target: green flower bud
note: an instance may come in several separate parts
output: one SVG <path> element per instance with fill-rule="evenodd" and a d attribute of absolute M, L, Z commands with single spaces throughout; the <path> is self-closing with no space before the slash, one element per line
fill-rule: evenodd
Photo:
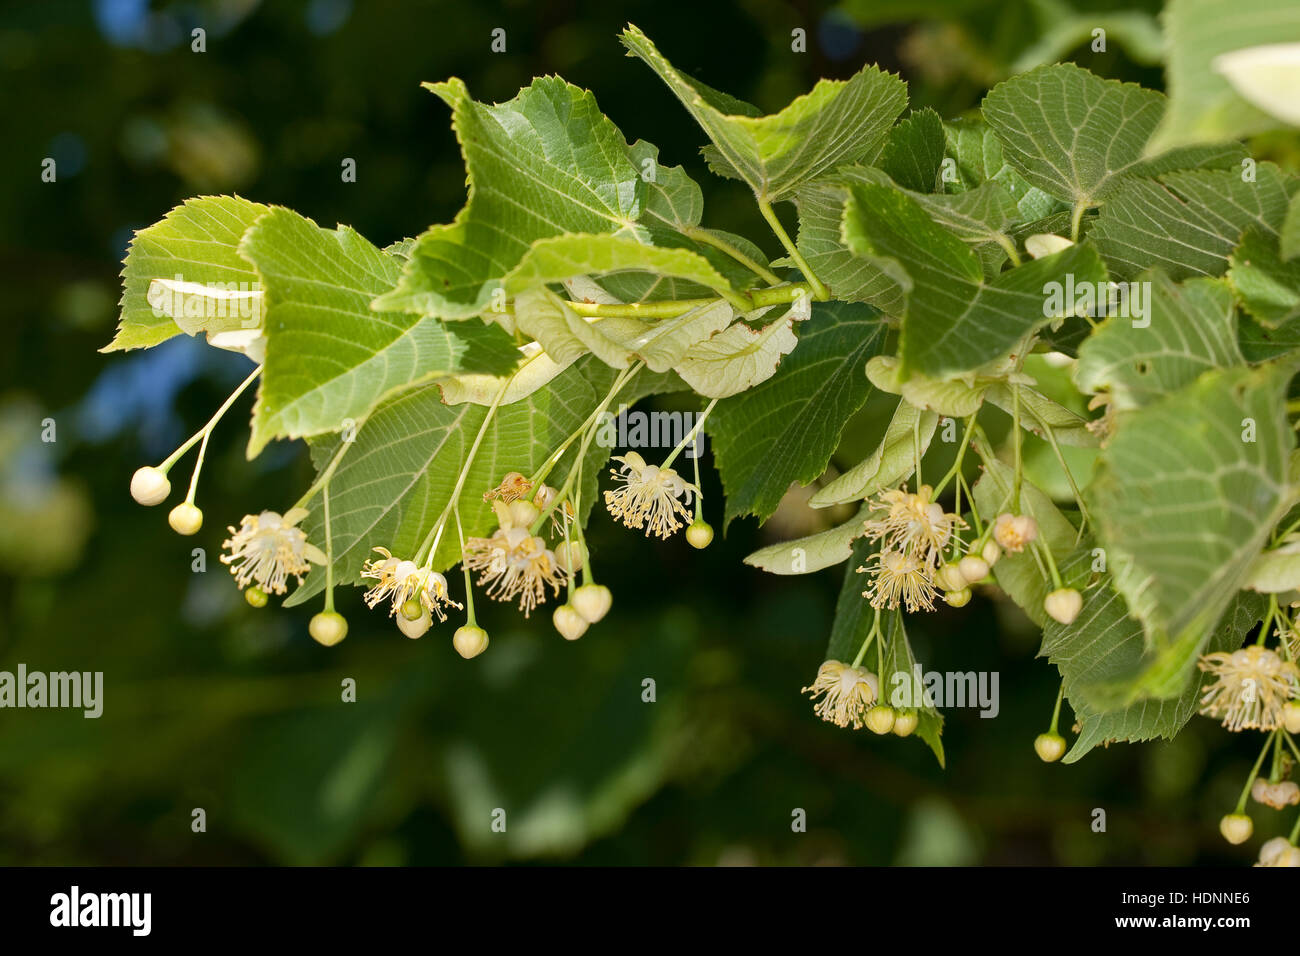
<path fill-rule="evenodd" d="M 587 630 L 590 624 L 576 608 L 569 604 L 565 604 L 556 608 L 552 615 L 553 623 L 557 631 L 567 640 L 571 641 L 579 639 Z"/>
<path fill-rule="evenodd" d="M 453 636 L 453 645 L 456 651 L 465 659 L 470 659 L 477 656 L 485 651 L 489 643 L 488 633 L 479 626 L 466 625 L 457 629 Z"/>
<path fill-rule="evenodd" d="M 162 503 L 170 495 L 170 483 L 165 473 L 159 469 L 149 466 L 139 468 L 133 475 L 130 484 L 130 491 L 133 498 L 142 505 L 153 506 Z"/>
<path fill-rule="evenodd" d="M 336 645 L 346 637 L 348 626 L 346 619 L 339 613 L 332 611 L 323 611 L 313 616 L 309 624 L 309 632 L 313 639 L 324 646 L 328 647 Z"/>
<path fill-rule="evenodd" d="M 248 604 L 255 608 L 262 608 L 266 606 L 269 599 L 267 594 L 261 587 L 253 586 L 246 589 L 244 593 L 245 599 Z"/>
<path fill-rule="evenodd" d="M 944 597 L 945 602 L 955 608 L 960 608 L 968 604 L 971 598 L 971 591 L 969 587 L 956 591 L 945 592 Z"/>
<path fill-rule="evenodd" d="M 899 712 L 896 717 L 891 731 L 897 736 L 902 737 L 910 736 L 916 729 L 919 723 L 919 714 L 914 710 L 905 710 Z"/>
<path fill-rule="evenodd" d="M 865 716 L 865 722 L 868 729 L 877 734 L 882 735 L 890 733 L 896 721 L 896 714 L 893 708 L 887 705 L 877 704 L 870 709 Z"/>
<path fill-rule="evenodd" d="M 570 597 L 570 605 L 589 623 L 595 623 L 601 620 L 608 612 L 612 605 L 612 594 L 608 588 L 602 585 L 594 584 L 586 584 L 574 590 Z"/>
<path fill-rule="evenodd" d="M 686 530 L 686 539 L 692 547 L 702 550 L 708 547 L 713 539 L 714 533 L 712 527 L 701 518 L 697 518 Z"/>
<path fill-rule="evenodd" d="M 1253 820 L 1246 814 L 1233 813 L 1222 817 L 1220 823 L 1220 832 L 1229 843 L 1236 845 L 1243 843 L 1253 835 Z"/>
<path fill-rule="evenodd" d="M 1064 755 L 1066 748 L 1066 741 L 1059 733 L 1042 733 L 1034 740 L 1034 748 L 1041 761 L 1048 763 L 1056 762 Z"/>
<path fill-rule="evenodd" d="M 1049 593 L 1044 601 L 1044 609 L 1049 616 L 1063 625 L 1069 625 L 1076 619 L 1082 608 L 1082 596 L 1078 591 L 1072 588 L 1062 588 Z"/>
<path fill-rule="evenodd" d="M 983 557 L 969 555 L 961 559 L 959 566 L 960 572 L 968 583 L 975 583 L 981 581 L 989 575 L 990 565 Z"/>
<path fill-rule="evenodd" d="M 188 503 L 180 503 L 169 514 L 168 521 L 173 530 L 182 535 L 189 536 L 196 534 L 202 528 L 203 518 L 202 511 L 197 507 Z"/>

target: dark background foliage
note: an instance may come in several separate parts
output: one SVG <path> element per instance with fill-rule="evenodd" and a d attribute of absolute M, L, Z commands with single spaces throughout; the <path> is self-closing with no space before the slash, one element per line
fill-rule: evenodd
<path fill-rule="evenodd" d="M 97 355 L 114 326 L 118 268 L 131 234 L 192 194 L 228 192 L 293 208 L 323 224 L 350 223 L 380 246 L 452 218 L 464 200 L 464 172 L 444 106 L 418 83 L 458 74 L 479 100 L 505 100 L 534 75 L 553 72 L 590 89 L 629 139 L 648 138 L 706 185 L 707 224 L 743 232 L 777 252 L 743 188 L 708 177 L 697 151 L 704 137 L 645 66 L 624 57 L 615 35 L 628 19 L 641 25 L 682 69 L 771 110 L 826 76 L 846 76 L 872 60 L 906 76 L 914 105 L 956 116 L 1072 15 L 1055 2 L 861 2 L 834 10 L 810 3 L 512 2 L 52 0 L 7 6 L 0 24 L 2 321 L 0 336 L 0 669 L 104 671 L 105 713 L 96 721 L 68 711 L 0 710 L 0 864 L 572 862 L 587 863 L 1246 863 L 1251 852 L 1224 846 L 1215 829 L 1253 757 L 1202 718 L 1175 742 L 1098 750 L 1076 766 L 1041 765 L 1030 744 L 1048 721 L 1057 688 L 1029 622 L 987 598 L 913 622 L 913 644 L 928 669 L 1000 671 L 1001 714 L 986 720 L 971 709 L 948 711 L 945 770 L 919 742 L 841 731 L 817 721 L 799 691 L 820 664 L 842 572 L 774 579 L 740 563 L 765 534 L 742 520 L 705 552 L 639 539 L 597 514 L 590 537 L 616 610 L 578 643 L 562 642 L 542 615 L 527 623 L 497 607 L 486 612 L 493 647 L 472 663 L 453 654 L 449 624 L 412 643 L 342 590 L 352 633 L 337 649 L 319 648 L 305 633 L 310 610 L 248 609 L 216 558 L 225 526 L 247 511 L 287 507 L 311 478 L 303 446 L 280 442 L 253 463 L 244 460 L 246 398 L 214 436 L 199 497 L 208 527 L 184 540 L 126 495 L 132 470 L 160 458 L 202 423 L 246 372 L 246 360 L 182 337 L 148 353 Z M 1104 54 L 1089 51 L 1086 31 L 1051 52 L 1105 74 L 1160 86 L 1160 66 L 1120 32 Z M 793 500 L 777 517 L 785 535 L 812 528 L 818 517 Z M 711 516 L 721 525 L 717 481 L 706 477 Z M 340 703 L 341 680 L 356 679 L 359 702 Z M 808 53 L 790 52 L 792 29 L 808 31 Z M 495 27 L 507 30 L 507 53 L 488 52 Z M 207 52 L 191 52 L 192 28 L 207 30 Z M 40 181 L 44 158 L 57 159 L 57 183 Z M 489 829 L 495 807 L 507 809 L 507 833 Z M 641 702 L 643 678 L 656 679 L 657 702 Z M 207 832 L 191 832 L 192 809 L 206 810 Z M 355 158 L 357 182 L 341 182 L 340 163 Z M 1091 831 L 1094 807 L 1108 812 L 1106 833 Z M 807 811 L 807 833 L 790 831 L 795 808 Z M 193 548 L 203 548 L 208 570 L 195 574 Z M 44 420 L 53 419 L 56 441 L 41 441 Z"/>

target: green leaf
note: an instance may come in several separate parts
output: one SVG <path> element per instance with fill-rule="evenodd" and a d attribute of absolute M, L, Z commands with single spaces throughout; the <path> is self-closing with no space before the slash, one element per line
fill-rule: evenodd
<path fill-rule="evenodd" d="M 745 563 L 773 574 L 786 575 L 813 573 L 847 560 L 852 554 L 854 540 L 862 535 L 868 512 L 864 508 L 854 518 L 830 529 L 803 537 L 770 545 L 757 550 L 744 559 Z"/>
<path fill-rule="evenodd" d="M 1117 588 L 1143 626 L 1155 660 L 1141 681 L 1125 691 L 1128 696 L 1168 697 L 1178 693 L 1211 628 L 1241 585 L 1277 521 L 1295 501 L 1288 477 L 1288 461 L 1295 439 L 1283 410 L 1284 393 L 1293 369 L 1275 366 L 1256 369 L 1232 368 L 1206 372 L 1196 382 L 1134 411 L 1121 413 L 1086 494 Z"/>
<path fill-rule="evenodd" d="M 703 194 L 700 187 L 681 166 L 669 167 L 659 164 L 659 147 L 640 139 L 628 149 L 629 157 L 647 187 L 640 222 L 648 227 L 666 230 L 677 230 L 698 225 L 702 219 L 704 208 Z M 647 171 L 654 172 L 647 178 Z"/>
<path fill-rule="evenodd" d="M 1118 44 L 1136 64 L 1157 65 L 1163 57 L 1164 39 L 1153 15 L 1141 10 L 1099 10 L 1075 11 L 1062 3 L 1037 3 L 1032 5 L 1038 15 L 1039 29 L 1037 40 L 1020 54 L 1010 68 L 1012 73 L 1020 73 L 1039 66 L 1065 60 L 1075 51 L 1093 43 L 1101 29 L 1107 41 Z"/>
<path fill-rule="evenodd" d="M 916 709 L 918 718 L 917 736 L 929 746 L 941 767 L 945 766 L 945 757 L 941 737 L 944 720 L 926 689 L 920 666 L 917 662 L 906 633 L 903 612 L 885 612 L 881 627 L 883 638 L 886 642 L 882 672 L 878 675 L 882 698 L 896 708 Z"/>
<path fill-rule="evenodd" d="M 1286 214 L 1289 199 L 1285 183 L 1277 167 L 1264 162 L 1257 167 L 1255 182 L 1243 182 L 1239 171 L 1196 171 L 1168 174 L 1156 180 L 1139 178 L 1125 180 L 1087 232 L 1105 261 L 1113 279 L 1130 279 L 1149 268 L 1159 268 L 1176 281 L 1189 277 L 1222 275 L 1227 270 L 1229 258 L 1246 229 L 1256 227 L 1269 236 L 1275 236 Z"/>
<path fill-rule="evenodd" d="M 818 490 L 809 501 L 810 506 L 820 508 L 868 498 L 880 491 L 897 486 L 915 471 L 916 439 L 919 435 L 921 456 L 927 451 L 940 417 L 934 412 L 921 410 L 904 399 L 900 400 L 880 443 L 868 457 Z"/>
<path fill-rule="evenodd" d="M 814 303 L 812 317 L 802 325 L 799 346 L 764 383 L 718 403 L 708 421 L 717 464 L 726 494 L 726 525 L 740 515 L 754 515 L 766 521 L 793 482 L 806 485 L 824 473 L 848 419 L 865 403 L 872 388 L 862 371 L 866 362 L 883 347 L 887 328 L 877 312 L 866 305 L 843 303 Z"/>
<path fill-rule="evenodd" d="M 983 122 L 964 119 L 945 125 L 948 152 L 956 163 L 955 182 L 946 183 L 949 192 L 955 194 L 971 190 L 987 182 L 995 182 L 1004 187 L 1015 202 L 1018 210 L 1017 220 L 1034 223 L 1068 207 L 1042 190 L 1029 184 L 1004 157 L 1004 150 L 994 131 Z"/>
<path fill-rule="evenodd" d="M 1202 373 L 1214 367 L 1240 365 L 1244 361 L 1237 343 L 1236 311 L 1231 291 L 1222 280 L 1196 279 L 1177 286 L 1159 271 L 1144 272 L 1136 283 L 1147 299 L 1142 319 L 1113 315 L 1080 346 L 1075 378 L 1080 389 L 1086 392 L 1109 390 L 1113 408 L 1123 410 L 1141 407 L 1191 383 Z"/>
<path fill-rule="evenodd" d="M 905 306 L 905 275 L 892 275 L 881 263 L 855 254 L 842 241 L 842 221 L 849 192 L 845 186 L 831 183 L 819 183 L 802 187 L 796 196 L 799 220 L 796 246 L 810 267 L 837 300 L 869 303 L 888 315 L 901 315 Z M 875 173 L 854 167 L 839 173 L 846 178 L 862 176 L 870 181 L 880 181 Z"/>
<path fill-rule="evenodd" d="M 154 302 L 150 302 L 150 288 L 155 279 L 198 284 L 215 284 L 218 289 L 257 289 L 257 275 L 237 250 L 244 233 L 269 207 L 233 196 L 194 198 L 171 210 L 161 221 L 135 234 L 126 258 L 122 275 L 124 287 L 118 330 L 114 339 L 102 352 L 152 347 L 183 331 L 161 306 L 167 290 L 154 292 Z M 210 318 L 197 319 L 190 334 L 205 330 Z M 251 319 L 247 316 L 235 316 L 236 323 Z"/>
<path fill-rule="evenodd" d="M 885 144 L 880 160 L 880 168 L 902 187 L 920 193 L 934 193 L 945 151 L 946 143 L 943 122 L 934 110 L 927 108 L 913 113 L 893 127 Z"/>
<path fill-rule="evenodd" d="M 914 371 L 937 377 L 971 370 L 1006 353 L 1027 334 L 1056 317 L 1046 306 L 1048 284 L 1071 274 L 1076 283 L 1105 281 L 1105 272 L 1094 250 L 1086 245 L 1076 245 L 1054 255 L 1022 265 L 985 282 L 979 260 L 958 238 L 935 223 L 915 201 L 899 192 L 875 185 L 855 186 L 845 210 L 844 235 L 849 247 L 858 254 L 896 262 L 912 280 L 902 325 L 900 352 L 904 374 Z"/>
<path fill-rule="evenodd" d="M 621 36 L 625 47 L 657 73 L 707 133 L 713 145 L 705 154 L 714 173 L 745 181 L 762 201 L 772 202 L 789 196 L 802 184 L 813 180 L 838 166 L 858 162 L 871 163 L 880 153 L 893 123 L 906 105 L 906 85 L 897 77 L 868 66 L 847 81 L 820 80 L 809 94 L 798 98 L 777 114 L 761 117 L 745 105 L 678 72 L 639 29 L 631 25 Z"/>
<path fill-rule="evenodd" d="M 339 464 L 330 484 L 335 582 L 359 583 L 359 570 L 379 545 L 404 558 L 412 557 L 448 501 L 488 410 L 479 404 L 444 405 L 436 383 L 414 387 L 383 403 L 372 413 Z M 486 536 L 495 528 L 495 518 L 482 493 L 496 486 L 509 470 L 533 475 L 552 452 L 599 406 L 618 373 L 589 357 L 574 364 L 527 398 L 498 408 L 469 469 L 459 506 L 466 536 Z M 610 450 L 593 441 L 583 465 L 581 502 L 586 509 L 595 499 L 599 471 Z M 628 405 L 650 392 L 676 388 L 671 379 L 640 372 L 617 397 Z M 461 559 L 454 522 L 439 544 L 434 564 L 444 570 Z M 298 605 L 323 590 L 324 573 L 314 570 L 285 604 Z M 337 438 L 314 443 L 312 456 L 321 471 L 341 446 Z M 325 541 L 322 508 L 315 507 L 303 526 L 313 542 Z M 552 472 L 550 482 L 564 482 L 572 454 Z"/>
<path fill-rule="evenodd" d="M 1291 198 L 1280 232 L 1280 253 L 1283 260 L 1288 262 L 1300 256 L 1300 191 Z"/>
<path fill-rule="evenodd" d="M 594 96 L 555 77 L 538 78 L 507 103 L 489 105 L 473 101 L 460 79 L 426 85 L 453 109 L 452 123 L 464 154 L 470 187 L 468 203 L 452 224 L 434 226 L 417 239 L 397 286 L 374 303 L 376 309 L 434 314 L 444 318 L 467 318 L 484 312 L 503 277 L 516 267 L 534 241 L 567 233 L 616 233 L 636 235 L 647 189 L 621 132 L 599 111 Z"/>
<path fill-rule="evenodd" d="M 1283 125 L 1274 117 L 1250 102 L 1235 90 L 1216 60 L 1221 55 L 1251 47 L 1300 41 L 1300 10 L 1292 0 L 1252 0 L 1247 10 L 1233 0 L 1170 0 L 1163 13 L 1169 51 L 1167 67 L 1168 110 L 1147 148 L 1152 153 L 1187 143 L 1239 139 Z"/>
<path fill-rule="evenodd" d="M 743 311 L 748 304 L 735 293 L 730 284 L 705 258 L 687 249 L 652 246 L 636 240 L 607 234 L 591 235 L 572 233 L 536 241 L 504 280 L 504 289 L 510 297 L 539 286 L 559 282 L 575 276 L 602 276 L 623 272 L 641 272 L 687 280 L 711 290 L 731 300 Z"/>
<path fill-rule="evenodd" d="M 1195 712 L 1206 676 L 1196 674 L 1179 696 L 1166 699 L 1145 699 L 1115 709 L 1094 707 L 1091 696 L 1098 687 L 1111 687 L 1141 671 L 1147 650 L 1142 625 L 1130 618 L 1123 598 L 1104 582 L 1084 592 L 1084 607 L 1070 626 L 1047 620 L 1040 652 L 1060 671 L 1066 697 L 1081 725 L 1081 732 L 1063 762 L 1074 763 L 1099 744 L 1115 741 L 1137 742 L 1157 738 L 1172 739 Z M 1216 627 L 1204 652 L 1231 651 L 1241 646 L 1244 636 L 1263 613 L 1264 601 L 1257 596 L 1241 594 L 1236 597 Z"/>
<path fill-rule="evenodd" d="M 1143 149 L 1164 112 L 1164 95 L 1132 84 L 1102 79 L 1070 63 L 1042 67 L 1014 77 L 993 88 L 982 103 L 982 115 L 1002 143 L 1006 158 L 1030 184 L 1057 198 L 1081 205 L 1095 205 L 1109 194 L 1123 173 L 1142 159 Z"/>
<path fill-rule="evenodd" d="M 1126 175 L 1132 177 L 1158 177 L 1168 173 L 1197 170 L 1231 170 L 1240 175 L 1250 152 L 1241 143 L 1226 143 L 1224 144 L 1196 145 L 1177 147 L 1149 158 L 1129 168 Z"/>
<path fill-rule="evenodd" d="M 1286 261 L 1282 259 L 1277 241 L 1265 237 L 1255 228 L 1248 229 L 1231 258 L 1228 277 L 1244 308 L 1262 325 L 1275 328 L 1300 318 L 1300 259 Z"/>
<path fill-rule="evenodd" d="M 255 267 L 265 290 L 268 339 L 264 372 L 253 416 L 249 448 L 250 458 L 275 437 L 299 438 L 338 430 L 346 420 L 359 421 L 385 396 L 413 384 L 465 369 L 467 365 L 507 367 L 518 353 L 507 335 L 469 328 L 467 337 L 452 332 L 440 321 L 399 312 L 373 312 L 368 304 L 397 280 L 401 261 L 380 251 L 348 227 L 328 231 L 289 210 L 277 207 L 264 214 L 245 235 L 238 250 Z"/>
<path fill-rule="evenodd" d="M 964 192 L 917 197 L 917 201 L 936 223 L 948 229 L 980 255 L 988 246 L 993 258 L 983 261 L 985 277 L 990 278 L 1000 272 L 1002 263 L 1006 258 L 1006 231 L 1019 215 L 1018 208 L 1009 191 L 1000 182 L 990 181 Z"/>
<path fill-rule="evenodd" d="M 875 549 L 875 545 L 862 538 L 854 542 L 842 585 L 837 600 L 831 634 L 824 659 L 851 663 L 869 632 L 875 612 L 864 597 L 863 592 L 867 582 L 863 574 L 858 572 Z"/>
<path fill-rule="evenodd" d="M 1300 349 L 1300 318 L 1275 329 L 1270 329 L 1260 324 L 1248 314 L 1239 317 L 1239 344 L 1246 360 L 1253 363 L 1267 361 L 1290 355 Z"/>
<path fill-rule="evenodd" d="M 742 322 L 735 323 L 690 348 L 675 369 L 684 381 L 699 394 L 708 398 L 725 398 L 754 387 L 770 378 L 776 371 L 782 357 L 792 352 L 799 341 L 793 331 L 793 320 L 788 312 L 757 332 Z"/>

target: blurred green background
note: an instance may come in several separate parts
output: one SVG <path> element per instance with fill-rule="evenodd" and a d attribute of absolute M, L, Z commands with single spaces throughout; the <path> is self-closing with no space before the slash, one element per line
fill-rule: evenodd
<path fill-rule="evenodd" d="M 72 711 L 0 710 L 0 864 L 433 864 L 560 861 L 594 864 L 1171 864 L 1249 862 L 1253 849 L 1226 847 L 1216 830 L 1254 756 L 1199 717 L 1176 742 L 1098 750 L 1077 766 L 1041 765 L 1030 743 L 1048 721 L 1057 688 L 1026 619 L 985 598 L 911 622 L 913 645 L 927 669 L 1001 671 L 1001 714 L 989 721 L 968 710 L 947 712 L 945 770 L 919 741 L 843 731 L 817 721 L 800 692 L 821 662 L 842 572 L 772 579 L 740 563 L 766 533 L 739 521 L 705 553 L 620 532 L 598 513 L 590 542 L 617 600 L 610 619 L 569 645 L 540 616 L 527 624 L 506 608 L 487 608 L 491 650 L 469 663 L 452 652 L 449 624 L 412 643 L 344 588 L 341 607 L 353 626 L 344 644 L 327 650 L 307 638 L 308 610 L 248 609 L 217 559 L 224 528 L 249 510 L 288 506 L 312 477 L 302 444 L 279 443 L 254 462 L 244 461 L 246 397 L 214 436 L 199 497 L 208 525 L 192 540 L 171 533 L 164 509 L 142 510 L 126 493 L 133 469 L 159 460 L 201 424 L 247 371 L 246 360 L 182 336 L 149 353 L 98 355 L 114 328 L 120 261 L 131 235 L 192 194 L 230 192 L 291 207 L 327 226 L 348 222 L 380 246 L 452 218 L 464 201 L 464 172 L 444 106 L 418 83 L 458 74 L 480 100 L 506 100 L 535 74 L 554 72 L 592 90 L 628 139 L 647 138 L 706 186 L 706 222 L 775 246 L 741 186 L 709 177 L 697 152 L 704 136 L 644 66 L 623 56 L 615 35 L 628 19 L 641 25 L 683 70 L 767 108 L 777 108 L 815 82 L 877 61 L 910 81 L 913 103 L 955 117 L 1010 70 L 1064 57 L 1105 75 L 1161 86 L 1155 4 L 1093 4 L 1080 13 L 1056 2 L 858 0 L 840 8 L 809 3 L 511 2 L 50 0 L 6 7 L 0 27 L 0 92 L 3 99 L 0 397 L 0 669 L 104 671 L 104 716 L 92 721 Z M 825 520 L 792 500 L 774 522 L 787 537 Z M 1110 25 L 1107 53 L 1087 48 L 1094 23 Z M 709 473 L 710 516 L 720 526 L 718 483 Z M 489 53 L 491 30 L 506 29 L 507 52 Z M 339 701 L 344 678 L 357 680 L 358 702 Z M 1091 832 L 1093 808 L 1107 810 L 1107 833 Z M 206 29 L 206 53 L 191 52 L 192 28 Z M 793 29 L 807 30 L 807 53 L 791 52 Z M 356 159 L 357 182 L 341 182 L 342 159 Z M 57 182 L 40 181 L 45 157 L 57 160 Z M 207 832 L 191 831 L 192 809 L 206 810 Z M 807 811 L 807 833 L 791 832 L 794 809 Z M 493 809 L 506 809 L 507 832 L 491 831 Z M 645 677 L 657 681 L 657 702 L 640 699 Z M 207 572 L 193 573 L 193 548 L 205 548 Z"/>

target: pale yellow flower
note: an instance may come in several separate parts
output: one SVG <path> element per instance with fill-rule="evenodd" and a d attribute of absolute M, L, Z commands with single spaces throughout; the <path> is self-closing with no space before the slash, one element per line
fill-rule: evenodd
<path fill-rule="evenodd" d="M 381 559 L 366 561 L 360 576 L 377 581 L 365 594 L 364 600 L 371 609 L 386 600 L 391 603 L 390 615 L 396 614 L 410 600 L 418 600 L 422 607 L 444 622 L 447 618 L 444 608 L 453 607 L 458 609 L 462 606 L 450 599 L 446 577 L 430 568 L 420 568 L 415 562 L 394 557 L 387 549 L 377 547 L 372 549 L 381 555 Z"/>
<path fill-rule="evenodd" d="M 862 596 L 869 598 L 873 608 L 895 610 L 903 602 L 909 612 L 934 610 L 933 602 L 938 593 L 934 580 L 934 569 L 914 554 L 893 550 L 885 550 L 872 555 L 866 564 L 858 568 L 858 572 L 872 574 L 872 581 Z"/>
<path fill-rule="evenodd" d="M 922 485 L 915 494 L 902 489 L 881 492 L 871 503 L 870 517 L 864 524 L 865 535 L 869 540 L 881 542 L 882 551 L 892 550 L 914 555 L 927 565 L 936 568 L 943 562 L 943 552 L 955 530 L 965 527 L 965 523 L 958 515 L 944 512 L 942 506 L 932 501 L 933 489 L 928 485 Z"/>
<path fill-rule="evenodd" d="M 477 584 L 487 587 L 487 595 L 497 601 L 510 601 L 518 597 L 526 618 L 538 604 L 545 603 L 547 585 L 557 595 L 567 578 L 543 538 L 533 535 L 528 524 L 522 519 L 536 516 L 536 509 L 530 506 L 526 510 L 515 506 L 513 518 L 511 509 L 497 502 L 494 506 L 499 520 L 498 530 L 490 537 L 471 537 L 465 542 L 463 561 L 468 570 L 481 572 Z"/>
<path fill-rule="evenodd" d="M 613 460 L 622 463 L 619 469 L 611 469 L 611 474 L 622 485 L 604 493 L 607 508 L 613 517 L 634 530 L 646 529 L 646 535 L 654 534 L 665 539 L 684 525 L 682 519 L 690 520 L 692 514 L 686 507 L 699 492 L 698 488 L 680 477 L 674 469 L 647 464 L 639 454 L 630 450 L 625 456 L 615 456 Z"/>
<path fill-rule="evenodd" d="M 1224 727 L 1234 732 L 1246 729 L 1273 730 L 1283 724 L 1285 703 L 1290 699 L 1300 695 L 1300 669 L 1271 650 L 1256 644 L 1230 653 L 1220 652 L 1203 655 L 1198 667 L 1217 679 L 1202 692 L 1200 714 L 1221 719 Z"/>
<path fill-rule="evenodd" d="M 877 676 L 865 669 L 848 665 L 836 660 L 827 660 L 820 666 L 813 684 L 802 689 L 802 693 L 809 693 L 816 704 L 813 711 L 821 719 L 839 726 L 860 729 L 865 725 L 865 716 L 877 697 L 879 689 Z"/>
<path fill-rule="evenodd" d="M 1037 522 L 1032 516 L 1003 513 L 996 518 L 993 531 L 993 539 L 1005 550 L 1012 553 L 1020 553 L 1029 544 L 1037 538 L 1038 530 Z"/>
<path fill-rule="evenodd" d="M 230 538 L 223 542 L 223 548 L 231 552 L 220 556 L 221 563 L 228 564 L 240 590 L 253 583 L 268 593 L 285 594 L 288 576 L 294 576 L 300 584 L 312 563 L 324 565 L 327 557 L 321 550 L 307 541 L 307 536 L 297 525 L 308 513 L 307 509 L 295 508 L 283 515 L 273 511 L 263 511 L 258 515 L 245 515 L 239 528 L 229 527 Z"/>

